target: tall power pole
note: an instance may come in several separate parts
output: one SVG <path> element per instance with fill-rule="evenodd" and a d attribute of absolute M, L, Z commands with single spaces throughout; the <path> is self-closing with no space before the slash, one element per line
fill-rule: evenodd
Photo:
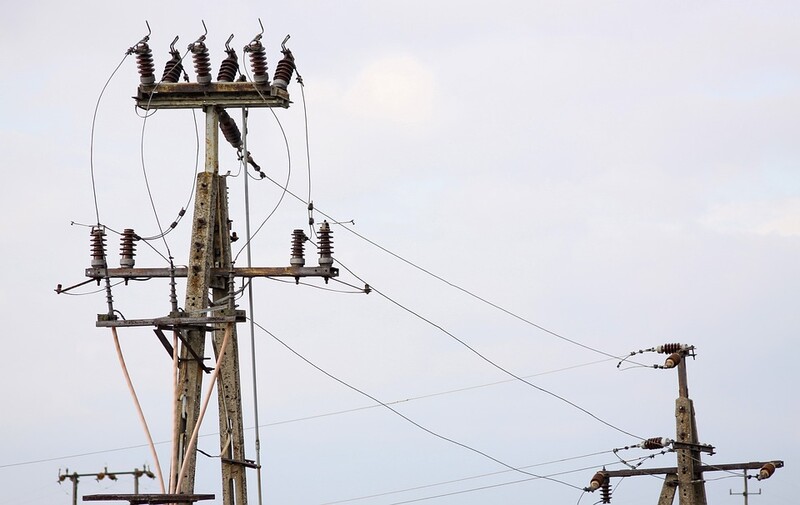
<path fill-rule="evenodd" d="M 674 441 L 668 440 L 668 445 L 677 453 L 677 466 L 664 468 L 633 468 L 624 470 L 608 471 L 604 469 L 596 473 L 586 491 L 602 490 L 602 503 L 611 503 L 610 490 L 610 478 L 649 475 L 664 475 L 664 481 L 657 505 L 672 505 L 677 492 L 680 505 L 707 505 L 704 474 L 709 472 L 743 470 L 758 470 L 757 479 L 762 480 L 770 477 L 776 469 L 783 466 L 782 460 L 761 461 L 730 464 L 704 465 L 701 460 L 701 453 L 714 454 L 714 446 L 699 443 L 694 405 L 689 396 L 686 361 L 687 356 L 694 356 L 694 347 L 677 344 L 667 344 L 649 350 L 667 353 L 671 353 L 664 365 L 656 368 L 677 369 L 678 379 L 678 397 L 675 402 L 676 436 Z M 648 445 L 646 440 L 641 446 Z"/>
<path fill-rule="evenodd" d="M 219 130 L 237 150 L 240 160 L 261 172 L 248 152 L 244 150 L 240 131 L 225 109 L 288 108 L 290 101 L 286 87 L 293 71 L 293 56 L 283 47 L 284 58 L 277 66 L 274 85 L 266 79 L 266 65 L 259 35 L 244 49 L 250 53 L 255 82 L 233 81 L 238 64 L 232 50 L 225 44 L 229 56 L 220 69 L 220 82 L 211 82 L 204 36 L 190 46 L 198 76 L 198 83 L 177 82 L 180 73 L 168 65 L 162 82 L 154 83 L 152 58 L 146 37 L 130 51 L 137 55 L 141 80 L 135 100 L 138 107 L 147 112 L 163 109 L 201 109 L 205 116 L 205 168 L 197 177 L 188 267 L 134 268 L 131 247 L 121 268 L 108 268 L 103 245 L 93 232 L 93 263 L 85 275 L 94 280 L 108 279 L 170 278 L 172 307 L 167 316 L 148 319 L 120 320 L 115 315 L 108 286 L 108 313 L 98 315 L 97 327 L 151 326 L 171 357 L 177 360 L 177 400 L 174 406 L 174 447 L 167 494 L 132 497 L 128 495 L 91 495 L 83 500 L 127 500 L 133 503 L 183 503 L 212 499 L 214 495 L 195 495 L 196 439 L 201 413 L 203 376 L 213 370 L 205 364 L 206 337 L 210 334 L 214 353 L 217 359 L 216 374 L 218 397 L 223 505 L 247 505 L 246 469 L 258 466 L 246 458 L 245 451 L 236 323 L 246 321 L 245 312 L 235 308 L 235 280 L 257 277 L 336 277 L 339 271 L 332 266 L 330 231 L 324 222 L 320 236 L 320 259 L 318 267 L 304 267 L 303 242 L 307 239 L 300 229 L 294 232 L 290 265 L 283 267 L 234 267 L 231 251 L 231 222 L 229 218 L 227 178 L 219 174 Z M 182 310 L 178 309 L 174 285 L 177 278 L 186 278 L 185 304 Z M 177 348 L 166 338 L 165 331 L 173 332 Z"/>

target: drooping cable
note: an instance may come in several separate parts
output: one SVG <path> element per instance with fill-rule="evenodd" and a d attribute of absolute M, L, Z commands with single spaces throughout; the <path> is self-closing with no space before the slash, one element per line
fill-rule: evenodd
<path fill-rule="evenodd" d="M 512 372 L 489 358 L 445 328 L 402 304 L 376 288 L 373 284 L 369 283 L 371 290 L 377 293 L 386 300 L 405 311 L 437 329 L 457 342 L 481 359 L 490 365 L 509 376 L 537 390 L 553 397 L 565 403 L 586 414 L 597 421 L 621 433 L 642 440 L 646 439 L 616 426 L 568 399 L 558 394 L 537 385 Z M 365 284 L 369 284 L 336 258 L 336 262 L 343 268 L 356 278 Z"/>
<path fill-rule="evenodd" d="M 366 397 L 387 409 L 393 413 L 419 429 L 435 437 L 468 450 L 485 458 L 495 462 L 513 471 L 537 478 L 549 480 L 575 489 L 581 489 L 581 488 L 560 480 L 551 477 L 538 475 L 513 466 L 480 450 L 458 441 L 440 434 L 418 423 L 391 406 L 362 390 L 337 377 L 314 363 L 294 349 L 274 334 L 258 323 L 254 322 L 255 326 L 263 331 L 293 354 L 309 365 L 328 377 L 348 388 Z"/>
<path fill-rule="evenodd" d="M 90 154 L 89 152 L 90 170 L 94 205 L 96 214 L 96 220 L 98 227 L 101 223 L 100 219 L 98 199 L 96 185 L 94 166 L 93 160 L 94 158 L 94 135 L 97 116 L 101 100 L 109 84 L 116 73 L 130 54 L 129 52 L 126 52 L 122 59 L 106 81 L 98 97 L 92 119 L 90 138 Z"/>
<path fill-rule="evenodd" d="M 141 406 L 132 383 L 122 352 L 116 328 L 111 327 L 115 347 L 125 380 L 135 405 L 139 419 L 141 423 L 146 436 L 151 453 L 155 464 L 161 490 L 162 493 L 165 493 L 165 485 L 162 472 L 161 467 L 152 437 Z"/>

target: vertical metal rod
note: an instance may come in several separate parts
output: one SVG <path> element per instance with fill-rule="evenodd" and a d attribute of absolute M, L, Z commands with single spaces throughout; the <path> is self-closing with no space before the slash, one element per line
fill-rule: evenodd
<path fill-rule="evenodd" d="M 72 505 L 77 505 L 78 483 L 79 479 L 76 473 L 71 478 L 73 485 Z"/>
<path fill-rule="evenodd" d="M 257 379 L 255 345 L 254 308 L 252 278 L 248 284 L 248 293 L 250 324 L 251 362 L 253 386 L 254 408 L 255 440 L 258 505 L 262 505 L 262 482 L 260 448 L 260 436 Z M 252 266 L 250 218 L 249 209 L 249 192 L 247 159 L 248 155 L 247 144 L 247 109 L 242 107 L 242 130 L 244 177 L 245 218 L 246 238 L 246 259 L 248 268 Z"/>
<path fill-rule="evenodd" d="M 218 139 L 219 135 L 218 131 L 219 117 L 218 111 L 212 106 L 207 106 L 205 110 L 206 127 L 205 172 L 210 173 L 217 174 L 219 165 L 218 156 Z"/>

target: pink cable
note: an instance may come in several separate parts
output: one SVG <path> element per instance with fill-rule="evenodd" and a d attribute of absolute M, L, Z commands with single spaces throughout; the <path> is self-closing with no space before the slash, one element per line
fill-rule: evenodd
<path fill-rule="evenodd" d="M 115 326 L 111 328 L 118 357 L 126 382 L 136 407 L 139 418 L 146 435 L 152 456 L 155 462 L 158 477 L 162 493 L 166 493 L 161 467 L 152 437 L 145 419 L 142 409 L 135 391 L 125 363 Z"/>

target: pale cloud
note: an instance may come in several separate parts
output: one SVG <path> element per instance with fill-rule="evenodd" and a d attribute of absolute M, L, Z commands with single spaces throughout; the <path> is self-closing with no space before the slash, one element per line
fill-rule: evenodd
<path fill-rule="evenodd" d="M 430 120 L 433 114 L 436 90 L 434 74 L 419 60 L 408 54 L 401 54 L 381 58 L 366 65 L 356 77 L 345 93 L 345 102 L 363 118 L 382 121 L 409 126 L 418 126 Z"/>
<path fill-rule="evenodd" d="M 712 206 L 700 220 L 702 224 L 714 230 L 726 233 L 746 233 L 762 235 L 776 235 L 785 237 L 800 236 L 800 198 L 786 198 L 778 200 L 720 204 Z"/>

